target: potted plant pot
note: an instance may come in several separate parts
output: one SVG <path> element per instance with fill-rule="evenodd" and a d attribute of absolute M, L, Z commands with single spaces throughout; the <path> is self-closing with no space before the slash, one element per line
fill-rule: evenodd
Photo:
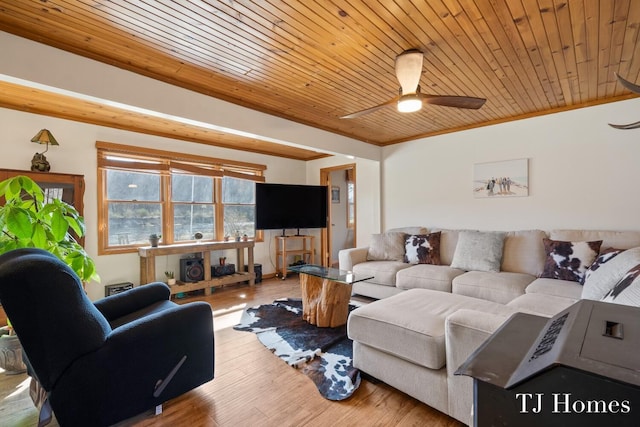
<path fill-rule="evenodd" d="M 154 247 L 158 247 L 158 246 L 161 236 L 156 234 L 151 234 L 149 237 L 149 241 L 151 246 Z"/>
<path fill-rule="evenodd" d="M 26 372 L 26 366 L 23 361 L 22 356 L 22 347 L 17 335 L 9 335 L 8 327 L 2 327 L 0 330 L 0 367 L 5 370 L 5 374 L 9 375 L 20 374 Z"/>

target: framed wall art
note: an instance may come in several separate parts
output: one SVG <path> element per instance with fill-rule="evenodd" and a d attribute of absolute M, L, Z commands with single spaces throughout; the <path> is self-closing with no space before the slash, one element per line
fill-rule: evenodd
<path fill-rule="evenodd" d="M 338 186 L 332 186 L 331 189 L 331 199 L 332 203 L 340 203 L 340 187 Z"/>
<path fill-rule="evenodd" d="M 480 163 L 474 165 L 473 178 L 473 193 L 475 198 L 490 198 L 519 197 L 528 196 L 529 192 L 528 167 L 528 159 L 516 159 L 514 160 Z"/>

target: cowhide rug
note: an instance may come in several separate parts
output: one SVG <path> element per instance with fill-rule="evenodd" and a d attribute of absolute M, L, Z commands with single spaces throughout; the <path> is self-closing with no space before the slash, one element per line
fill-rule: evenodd
<path fill-rule="evenodd" d="M 360 384 L 360 372 L 352 366 L 353 351 L 352 342 L 346 335 L 346 325 L 334 328 L 319 328 L 302 320 L 302 302 L 298 299 L 281 299 L 269 304 L 246 309 L 239 324 L 233 327 L 236 330 L 254 332 L 262 343 L 275 354 L 291 366 L 299 369 L 314 381 L 321 395 L 327 399 L 338 401 L 350 397 Z M 350 310 L 356 307 L 351 305 Z"/>

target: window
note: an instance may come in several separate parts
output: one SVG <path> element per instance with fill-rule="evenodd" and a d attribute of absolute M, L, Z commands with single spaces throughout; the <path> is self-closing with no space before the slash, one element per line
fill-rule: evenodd
<path fill-rule="evenodd" d="M 148 236 L 153 233 L 162 235 L 162 244 L 193 242 L 197 232 L 202 233 L 204 241 L 221 241 L 226 236 L 245 235 L 257 240 L 262 240 L 262 233 L 255 230 L 255 181 L 264 181 L 263 174 L 266 166 L 121 145 L 101 142 L 97 142 L 98 154 L 99 254 L 130 252 L 136 251 L 138 246 L 148 246 Z"/>
<path fill-rule="evenodd" d="M 233 236 L 237 234 L 242 235 L 246 234 L 250 236 L 254 233 L 255 225 L 255 183 L 242 179 L 227 177 L 223 177 L 222 182 L 222 187 L 223 193 L 222 198 L 224 219 L 224 232 L 225 236 Z"/>
<path fill-rule="evenodd" d="M 173 234 L 175 242 L 193 240 L 195 232 L 203 233 L 203 240 L 215 240 L 216 235 L 215 230 L 214 178 L 205 176 L 171 174 L 171 184 L 173 215 Z"/>

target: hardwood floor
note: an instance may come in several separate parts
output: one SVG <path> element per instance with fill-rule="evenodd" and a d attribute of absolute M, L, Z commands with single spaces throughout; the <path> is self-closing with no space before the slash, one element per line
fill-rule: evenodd
<path fill-rule="evenodd" d="M 157 416 L 145 413 L 121 423 L 117 426 L 191 426 L 320 426 L 333 425 L 356 426 L 463 426 L 459 422 L 380 382 L 376 383 L 365 380 L 351 398 L 341 402 L 328 401 L 321 397 L 315 386 L 306 376 L 282 362 L 263 346 L 252 333 L 235 331 L 231 328 L 239 321 L 242 311 L 247 307 L 272 302 L 276 298 L 301 296 L 297 276 L 291 276 L 285 280 L 268 279 L 252 288 L 247 285 L 231 286 L 216 290 L 210 297 L 201 296 L 179 299 L 180 304 L 200 299 L 209 302 L 214 310 L 215 348 L 215 380 L 164 404 L 162 414 Z M 0 426 L 37 426 L 37 412 L 28 395 L 28 378 L 26 374 L 9 376 L 0 373 Z M 54 419 L 50 426 L 58 426 Z"/>

